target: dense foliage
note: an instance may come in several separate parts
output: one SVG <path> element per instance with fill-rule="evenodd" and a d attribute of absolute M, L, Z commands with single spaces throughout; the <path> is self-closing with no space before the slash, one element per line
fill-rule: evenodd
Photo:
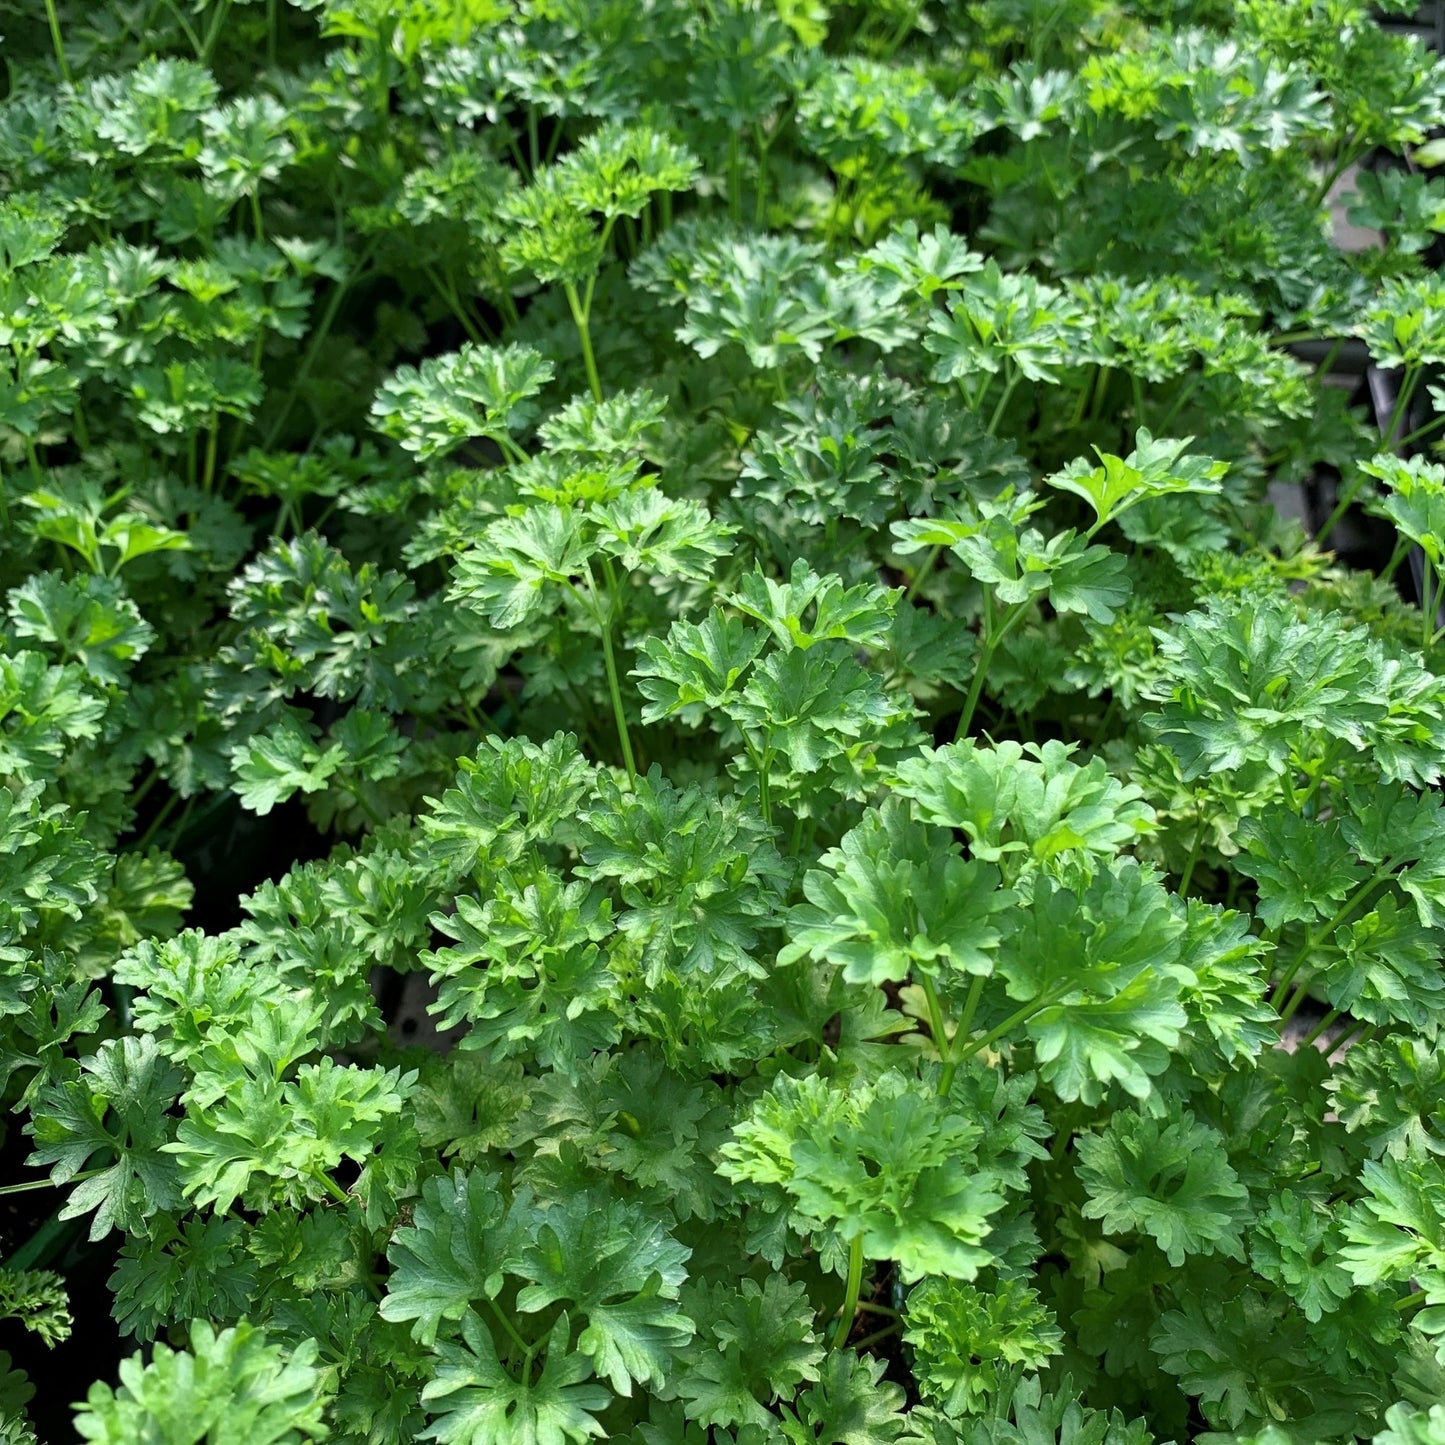
<path fill-rule="evenodd" d="M 1445 766 L 1445 472 L 1407 431 L 1445 353 L 1445 286 L 1422 258 L 1445 213 L 1428 139 L 1445 118 L 1445 66 L 1345 0 L 5 0 L 0 146 L 0 1052 L 10 1178 L 0 1314 L 48 1345 L 75 1329 L 67 1270 L 106 1247 L 123 1364 L 99 1360 L 75 1427 L 90 1442 L 558 1445 L 611 1436 L 638 1445 L 1136 1445 L 1154 1439 L 1445 1443 L 1445 838 L 1437 783 Z M 1351 571 L 1267 504 L 1267 486 L 1327 474 L 1398 540 L 1385 577 Z M 1290 344 L 1354 337 L 1401 383 L 1385 440 Z M 1384 149 L 1425 165 L 1361 173 L 1350 206 L 1386 243 L 1351 257 L 1333 247 L 1325 197 L 1353 162 Z M 2 1438 L 34 1440 L 26 1412 L 91 1382 L 0 1361 Z M 447 1048 L 420 1048 L 387 1024 L 404 975 L 421 975 Z M 245 878 L 229 842 L 260 827 L 270 871 Z"/>

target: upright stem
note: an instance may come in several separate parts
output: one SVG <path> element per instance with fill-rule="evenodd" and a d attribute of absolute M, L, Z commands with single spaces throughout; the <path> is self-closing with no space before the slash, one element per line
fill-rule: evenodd
<path fill-rule="evenodd" d="M 949 1063 L 950 1042 L 942 1009 L 934 984 L 928 974 L 920 972 L 917 976 L 920 988 L 924 996 L 929 1016 L 930 1029 L 935 1048 L 946 1071 Z M 939 1093 L 945 1093 L 947 1089 L 940 1087 Z"/>
<path fill-rule="evenodd" d="M 603 400 L 602 386 L 590 335 L 589 314 L 592 291 L 595 277 L 588 287 L 586 302 L 579 294 L 574 283 L 566 281 L 564 288 L 579 336 L 588 380 L 595 399 L 599 402 Z"/>
<path fill-rule="evenodd" d="M 845 1296 L 833 1338 L 834 1348 L 842 1348 L 846 1343 L 854 1322 L 861 1288 L 863 1264 L 863 1241 L 861 1234 L 850 1242 Z"/>
<path fill-rule="evenodd" d="M 1004 415 L 1008 403 L 1018 383 L 1020 373 L 1010 364 L 1006 363 L 1006 379 L 1003 391 L 985 429 L 990 435 L 994 435 Z"/>
<path fill-rule="evenodd" d="M 1307 1047 L 1313 1045 L 1336 1021 L 1340 1015 L 1338 1009 L 1331 1009 L 1321 1018 L 1315 1027 L 1302 1042 L 1301 1047 Z"/>
<path fill-rule="evenodd" d="M 1422 369 L 1418 365 L 1408 367 L 1384 433 L 1383 445 L 1393 449 L 1397 444 L 1395 438 L 1401 424 L 1408 414 L 1408 408 L 1419 380 Z M 1322 546 L 1348 510 L 1364 481 L 1364 473 L 1359 473 L 1339 498 L 1337 504 L 1317 536 L 1317 542 Z"/>
<path fill-rule="evenodd" d="M 956 1054 L 955 1066 L 973 1057 L 985 1048 L 990 1046 L 1020 1024 L 1052 1004 L 1062 995 L 1052 991 L 1047 991 L 1034 1000 L 1018 1009 L 999 1024 L 976 1040 L 967 1044 Z"/>
<path fill-rule="evenodd" d="M 986 618 L 985 635 L 969 691 L 959 718 L 955 741 L 961 740 L 967 735 L 980 697 L 991 659 L 1009 631 L 1022 615 L 1028 603 L 1019 603 L 1008 610 L 1001 625 L 995 628 L 991 625 L 992 614 L 991 603 L 986 594 Z"/>
<path fill-rule="evenodd" d="M 344 1205 L 349 1203 L 349 1197 L 324 1170 L 317 1166 L 311 1172 L 314 1179 L 326 1192 L 332 1199 Z"/>
<path fill-rule="evenodd" d="M 903 599 L 905 603 L 910 603 L 913 599 L 925 578 L 932 574 L 943 548 L 943 544 L 936 544 L 930 550 L 926 558 L 915 572 Z"/>
<path fill-rule="evenodd" d="M 1202 817 L 1195 834 L 1188 857 L 1177 888 L 1176 892 L 1181 899 L 1186 895 L 1198 861 L 1207 827 L 1207 819 Z"/>
<path fill-rule="evenodd" d="M 597 606 L 597 615 L 601 627 L 605 668 L 619 742 L 629 780 L 635 782 L 637 774 L 634 755 L 622 700 L 620 681 L 614 650 L 612 635 L 612 623 L 616 611 L 617 593 L 615 574 L 610 559 L 604 558 L 603 565 L 607 588 L 605 604 Z"/>
<path fill-rule="evenodd" d="M 268 449 L 273 445 L 290 412 L 295 399 L 300 393 L 301 383 L 307 378 L 319 352 L 320 347 L 331 328 L 347 293 L 364 271 L 375 243 L 373 242 L 362 255 L 355 271 L 334 286 L 317 328 L 313 331 L 300 365 L 286 390 L 286 401 L 269 428 L 263 444 Z"/>
<path fill-rule="evenodd" d="M 221 32 L 233 0 L 221 0 L 206 36 L 200 60 L 203 65 L 209 65 L 219 40 Z"/>
<path fill-rule="evenodd" d="M 46 9 L 55 57 L 62 77 L 66 84 L 73 84 L 73 78 L 65 52 L 63 38 L 59 21 L 55 0 L 45 0 Z"/>
<path fill-rule="evenodd" d="M 208 493 L 212 490 L 216 473 L 220 423 L 219 413 L 212 413 L 207 436 L 202 484 L 202 489 Z"/>
<path fill-rule="evenodd" d="M 753 759 L 758 777 L 760 814 L 765 825 L 771 830 L 773 826 L 770 786 L 770 773 L 772 750 L 768 748 L 759 753 L 753 753 Z"/>

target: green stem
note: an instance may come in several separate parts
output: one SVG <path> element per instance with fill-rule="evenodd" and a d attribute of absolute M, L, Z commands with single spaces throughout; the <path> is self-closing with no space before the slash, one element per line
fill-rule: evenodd
<path fill-rule="evenodd" d="M 67 84 L 73 84 L 73 78 L 65 52 L 63 38 L 59 21 L 55 0 L 45 0 L 46 11 L 56 60 L 63 80 Z"/>
<path fill-rule="evenodd" d="M 259 242 L 265 241 L 265 230 L 259 195 L 259 184 L 249 192 L 248 197 L 255 239 Z"/>
<path fill-rule="evenodd" d="M 1380 575 L 1381 581 L 1388 584 L 1393 580 L 1394 573 L 1409 554 L 1412 544 L 1409 538 L 1399 537 L 1391 557 Z"/>
<path fill-rule="evenodd" d="M 1382 438 L 1382 445 L 1388 448 L 1397 446 L 1393 439 L 1404 418 L 1421 374 L 1420 365 L 1406 367 L 1406 373 Z M 1322 546 L 1348 510 L 1365 480 L 1365 474 L 1360 471 L 1342 494 L 1316 539 L 1317 544 Z"/>
<path fill-rule="evenodd" d="M 901 1321 L 897 1321 L 868 1335 L 857 1342 L 853 1349 L 859 1353 L 899 1332 L 902 1327 Z"/>
<path fill-rule="evenodd" d="M 423 266 L 422 272 L 445 303 L 451 313 L 462 327 L 471 342 L 476 345 L 484 345 L 488 339 L 478 323 L 477 319 L 466 305 L 460 295 L 447 279 L 430 266 Z"/>
<path fill-rule="evenodd" d="M 1445 425 L 1445 415 L 1439 415 L 1426 424 L 1401 439 L 1397 446 L 1402 449 L 1413 444 L 1431 432 Z"/>
<path fill-rule="evenodd" d="M 180 795 L 173 792 L 162 805 L 136 846 L 137 851 L 144 852 L 149 846 L 160 829 L 165 823 L 180 801 Z"/>
<path fill-rule="evenodd" d="M 1396 1301 L 1395 1308 L 1399 1313 L 1415 1307 L 1426 1300 L 1427 1296 L 1425 1290 L 1416 1290 Z"/>
<path fill-rule="evenodd" d="M 860 1235 L 850 1242 L 845 1295 L 833 1337 L 834 1348 L 840 1348 L 845 1345 L 855 1319 L 861 1287 L 863 1266 L 863 1239 Z"/>
<path fill-rule="evenodd" d="M 1009 631 L 1026 610 L 1028 602 L 1013 605 L 1005 615 L 1003 623 L 995 629 L 986 627 L 986 637 L 980 652 L 968 695 L 965 700 L 955 735 L 955 741 L 959 741 L 966 737 L 979 701 L 989 666 L 993 656 Z"/>
<path fill-rule="evenodd" d="M 201 65 L 209 65 L 219 40 L 221 31 L 230 9 L 232 0 L 221 0 L 207 35 L 200 58 Z"/>
<path fill-rule="evenodd" d="M 1311 1046 L 1317 1042 L 1326 1031 L 1330 1027 L 1336 1022 L 1340 1015 L 1339 1010 L 1331 1008 L 1319 1021 L 1315 1027 L 1304 1039 L 1301 1044 L 1301 1048 Z"/>
<path fill-rule="evenodd" d="M 916 570 L 903 599 L 904 603 L 911 603 L 919 588 L 927 576 L 931 575 L 943 550 L 943 543 L 933 545 L 922 565 Z"/>
<path fill-rule="evenodd" d="M 1299 984 L 1295 992 L 1280 1011 L 1279 1021 L 1282 1032 L 1300 1006 L 1308 995 L 1309 990 L 1312 980 L 1312 976 L 1306 975 Z"/>
<path fill-rule="evenodd" d="M 730 217 L 735 225 L 741 225 L 743 220 L 742 201 L 742 178 L 743 174 L 740 137 L 736 128 L 729 130 L 728 173 L 728 196 Z"/>
<path fill-rule="evenodd" d="M 956 1056 L 956 1063 L 963 1063 L 991 1045 L 1021 1023 L 1054 1003 L 1062 994 L 1055 990 L 1047 991 L 1034 1000 L 1018 1009 L 999 1024 L 976 1040 L 966 1045 Z"/>
<path fill-rule="evenodd" d="M 918 973 L 918 982 L 926 1003 L 933 1042 L 937 1053 L 951 1084 L 951 1075 L 949 1068 L 950 1042 L 942 1007 L 932 980 L 926 973 Z M 940 1095 L 947 1093 L 947 1087 L 941 1084 L 939 1090 Z"/>
<path fill-rule="evenodd" d="M 981 974 L 973 977 L 963 1010 L 956 1029 L 955 1041 L 967 1040 L 981 1000 L 985 976 Z M 950 1092 L 958 1067 L 958 1058 L 950 1058 L 946 1062 L 940 1078 L 938 1093 L 942 1098 Z"/>
<path fill-rule="evenodd" d="M 765 749 L 760 753 L 754 753 L 749 745 L 749 750 L 757 772 L 759 789 L 759 808 L 762 819 L 766 827 L 771 831 L 773 827 L 770 784 L 771 749 Z"/>
<path fill-rule="evenodd" d="M 1315 374 L 1317 378 L 1327 377 L 1331 372 L 1333 366 L 1345 344 L 1346 337 L 1340 336 L 1333 344 L 1316 368 Z"/>
<path fill-rule="evenodd" d="M 603 558 L 603 568 L 607 586 L 605 611 L 600 605 L 597 610 L 597 617 L 601 628 L 605 668 L 619 743 L 629 780 L 635 782 L 637 774 L 636 765 L 622 698 L 619 674 L 615 656 L 612 634 L 618 599 L 615 574 L 610 558 Z M 594 575 L 593 590 L 595 596 L 597 589 Z"/>
<path fill-rule="evenodd" d="M 1010 365 L 1006 365 L 1008 373 L 1003 391 L 986 427 L 989 436 L 994 435 L 1020 378 L 1018 371 Z"/>
<path fill-rule="evenodd" d="M 1335 163 L 1323 178 L 1311 200 L 1311 206 L 1317 208 L 1324 204 L 1335 183 L 1344 172 L 1358 157 L 1358 153 L 1353 147 L 1354 137 L 1353 132 L 1347 136 Z"/>
<path fill-rule="evenodd" d="M 1176 892 L 1182 898 L 1187 894 L 1201 851 L 1208 824 L 1207 818 L 1202 817 L 1196 831 Z"/>
<path fill-rule="evenodd" d="M 212 413 L 207 433 L 203 474 L 202 479 L 202 488 L 207 494 L 212 491 L 216 473 L 220 423 L 219 414 Z"/>
<path fill-rule="evenodd" d="M 1275 997 L 1282 997 L 1307 959 L 1325 938 L 1329 936 L 1347 919 L 1374 888 L 1389 877 L 1400 860 L 1391 857 L 1383 861 L 1372 873 L 1349 894 L 1333 917 L 1320 927 L 1309 932 L 1294 959 L 1276 983 L 1274 991 Z M 1288 1007 L 1289 1012 L 1282 1015 L 1282 1022 L 1287 1020 L 1302 999 L 1298 994 Z M 1300 989 L 1307 989 L 1308 980 Z"/>
<path fill-rule="evenodd" d="M 592 290 L 596 280 L 594 276 L 588 287 L 586 302 L 579 296 L 575 284 L 569 281 L 563 285 L 579 336 L 587 375 L 594 398 L 599 402 L 603 400 L 603 392 L 590 334 L 589 313 Z"/>
<path fill-rule="evenodd" d="M 279 19 L 279 10 L 280 0 L 267 0 L 267 61 L 268 67 L 274 69 L 277 63 Z"/>
<path fill-rule="evenodd" d="M 1422 374 L 1422 368 L 1419 364 L 1406 368 L 1406 373 L 1391 413 L 1384 437 L 1384 442 L 1387 447 L 1397 447 L 1396 435 L 1408 414 L 1408 408 L 1412 400 Z"/>
<path fill-rule="evenodd" d="M 197 59 L 201 59 L 203 48 L 202 42 L 175 0 L 166 0 L 166 8 L 170 10 L 183 31 Z"/>
<path fill-rule="evenodd" d="M 1157 430 L 1160 435 L 1166 436 L 1182 408 L 1193 395 L 1200 379 L 1200 373 L 1194 373 L 1186 383 L 1182 385 L 1174 400 L 1158 423 Z"/>
<path fill-rule="evenodd" d="M 13 1195 L 37 1191 L 48 1188 L 62 1188 L 74 1183 L 88 1179 L 105 1171 L 99 1169 L 83 1170 L 71 1176 L 68 1180 L 58 1183 L 48 1177 L 0 1187 L 0 1195 Z"/>
<path fill-rule="evenodd" d="M 270 449 L 281 431 L 304 381 L 308 378 L 322 345 L 332 326 L 347 293 L 364 273 L 375 245 L 374 240 L 362 254 L 355 271 L 334 286 L 319 324 L 312 334 L 299 366 L 286 389 L 286 401 L 269 428 L 263 443 L 264 449 Z"/>
<path fill-rule="evenodd" d="M 44 1267 L 47 1261 L 58 1256 L 66 1244 L 68 1235 L 73 1236 L 79 1230 L 79 1222 L 73 1219 L 61 1220 L 58 1209 L 5 1262 L 8 1269 L 19 1271 L 32 1268 Z"/>
<path fill-rule="evenodd" d="M 1325 782 L 1338 754 L 1341 745 L 1337 739 L 1328 746 L 1320 762 L 1318 771 L 1311 781 L 1310 785 L 1298 802 L 1301 813 L 1311 804 Z"/>
<path fill-rule="evenodd" d="M 334 1200 L 344 1205 L 348 1205 L 350 1201 L 349 1197 L 324 1170 L 317 1166 L 310 1171 L 314 1180 L 321 1185 L 328 1195 Z"/>
<path fill-rule="evenodd" d="M 535 1351 L 535 1346 L 527 1341 L 517 1330 L 494 1300 L 488 1299 L 486 1304 L 500 1327 L 518 1349 L 529 1359 Z"/>

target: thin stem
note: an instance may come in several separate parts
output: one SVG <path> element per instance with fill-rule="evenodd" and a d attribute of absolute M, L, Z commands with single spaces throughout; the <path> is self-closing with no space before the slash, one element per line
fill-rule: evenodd
<path fill-rule="evenodd" d="M 985 974 L 974 975 L 955 1034 L 955 1041 L 967 1040 L 981 1000 Z M 958 1058 L 950 1058 L 946 1062 L 940 1078 L 938 1093 L 942 1098 L 950 1092 L 958 1067 Z"/>
<path fill-rule="evenodd" d="M 771 832 L 773 826 L 771 796 L 770 772 L 772 755 L 772 749 L 768 748 L 754 758 L 759 784 L 759 810 L 764 823 Z"/>
<path fill-rule="evenodd" d="M 1401 562 L 1409 555 L 1412 544 L 1409 538 L 1399 537 L 1391 557 L 1380 575 L 1382 583 L 1390 583 Z"/>
<path fill-rule="evenodd" d="M 603 400 L 602 385 L 591 341 L 588 308 L 578 293 L 575 284 L 569 281 L 564 284 L 564 289 L 574 320 L 580 340 L 587 375 L 594 398 L 599 402 Z M 590 302 L 591 288 L 589 284 L 588 298 Z"/>
<path fill-rule="evenodd" d="M 443 276 L 430 266 L 423 266 L 422 271 L 446 304 L 454 317 L 463 328 L 471 342 L 476 345 L 484 345 L 487 339 L 477 321 L 454 288 Z"/>
<path fill-rule="evenodd" d="M 1413 444 L 1430 433 L 1445 425 L 1445 415 L 1440 415 L 1401 439 L 1397 446 L 1402 449 Z"/>
<path fill-rule="evenodd" d="M 350 1201 L 349 1197 L 324 1170 L 317 1166 L 310 1171 L 314 1180 L 319 1183 L 332 1199 L 344 1205 L 348 1205 Z"/>
<path fill-rule="evenodd" d="M 1319 770 L 1312 780 L 1309 787 L 1299 801 L 1299 809 L 1303 812 L 1313 800 L 1323 785 L 1335 760 L 1341 744 L 1337 740 L 1330 744 L 1320 762 Z"/>
<path fill-rule="evenodd" d="M 902 1327 L 901 1321 L 897 1321 L 866 1336 L 857 1342 L 853 1349 L 860 1352 L 896 1334 Z"/>
<path fill-rule="evenodd" d="M 313 331 L 300 365 L 286 388 L 286 401 L 269 428 L 262 447 L 269 449 L 274 443 L 287 418 L 304 381 L 308 378 L 321 347 L 333 324 L 346 295 L 364 273 L 375 245 L 374 240 L 362 254 L 355 271 L 334 286 L 317 328 Z"/>
<path fill-rule="evenodd" d="M 166 6 L 171 12 L 180 26 L 192 48 L 197 60 L 201 58 L 203 50 L 203 44 L 196 32 L 189 23 L 184 13 L 174 0 L 166 0 Z"/>
<path fill-rule="evenodd" d="M 919 588 L 926 577 L 931 575 L 943 550 L 943 543 L 933 545 L 922 565 L 916 570 L 903 599 L 904 603 L 911 603 Z"/>
<path fill-rule="evenodd" d="M 1399 1313 L 1415 1307 L 1426 1300 L 1427 1296 L 1425 1290 L 1416 1290 L 1396 1301 L 1395 1308 Z"/>
<path fill-rule="evenodd" d="M 274 69 L 277 63 L 279 16 L 279 0 L 267 0 L 267 66 Z"/>
<path fill-rule="evenodd" d="M 1442 589 L 1445 585 L 1439 577 L 1434 578 L 1437 584 L 1432 593 L 1432 577 L 1434 570 L 1426 555 L 1422 555 L 1422 573 L 1420 602 L 1421 622 L 1421 647 L 1422 653 L 1429 650 L 1439 612 Z"/>
<path fill-rule="evenodd" d="M 203 65 L 209 65 L 219 40 L 221 31 L 230 9 L 232 0 L 221 0 L 207 35 L 202 52 L 199 58 Z"/>
<path fill-rule="evenodd" d="M 1329 375 L 1333 366 L 1345 344 L 1346 337 L 1340 336 L 1333 344 L 1316 368 L 1315 377 L 1325 377 Z"/>
<path fill-rule="evenodd" d="M 1338 1019 L 1340 1014 L 1338 1009 L 1330 1009 L 1319 1021 L 1315 1027 L 1301 1042 L 1301 1047 L 1309 1047 L 1316 1043 L 1321 1037 Z"/>
<path fill-rule="evenodd" d="M 976 1040 L 966 1045 L 956 1056 L 956 1064 L 966 1061 L 994 1043 L 1018 1025 L 1054 1003 L 1062 994 L 1055 990 L 1046 992 L 1017 1010 L 1003 1021 Z"/>
<path fill-rule="evenodd" d="M 918 973 L 918 981 L 928 1009 L 930 1028 L 935 1049 L 951 1083 L 949 1067 L 950 1042 L 942 1007 L 932 980 L 926 973 Z M 947 1087 L 941 1084 L 939 1090 L 940 1095 L 947 1093 Z"/>
<path fill-rule="evenodd" d="M 1197 388 L 1200 377 L 1200 373 L 1194 373 L 1180 389 L 1174 400 L 1159 421 L 1156 428 L 1159 434 L 1167 436 L 1170 428 L 1180 412 Z"/>
<path fill-rule="evenodd" d="M 861 1288 L 863 1265 L 863 1241 L 861 1234 L 850 1242 L 845 1295 L 833 1337 L 834 1348 L 845 1346 L 855 1318 Z"/>
<path fill-rule="evenodd" d="M 615 573 L 610 559 L 604 557 L 603 566 L 607 587 L 605 612 L 599 605 L 597 614 L 602 634 L 605 668 L 619 743 L 629 780 L 635 782 L 637 773 L 633 749 L 622 699 L 620 681 L 612 639 L 613 621 L 617 608 L 617 587 Z M 594 576 L 593 584 L 594 596 L 597 590 Z"/>
<path fill-rule="evenodd" d="M 79 1172 L 63 1182 L 54 1181 L 48 1177 L 0 1187 L 0 1195 L 13 1195 L 37 1191 L 48 1188 L 63 1188 L 70 1184 L 86 1180 L 105 1171 L 99 1169 L 92 1169 Z"/>
<path fill-rule="evenodd" d="M 1325 175 L 1311 200 L 1311 206 L 1316 207 L 1323 205 L 1335 183 L 1349 166 L 1358 158 L 1358 152 L 1353 148 L 1354 136 L 1352 131 L 1346 138 L 1335 164 Z"/>
<path fill-rule="evenodd" d="M 1379 864 L 1374 872 L 1348 895 L 1334 916 L 1322 926 L 1308 933 L 1293 961 L 1275 985 L 1275 997 L 1282 997 L 1306 960 L 1317 946 L 1348 918 L 1373 888 L 1388 878 L 1399 861 L 1392 857 Z M 1281 1023 L 1287 1020 L 1302 999 L 1302 994 L 1296 996 L 1281 1017 Z M 1308 981 L 1300 986 L 1302 992 L 1307 989 Z"/>
<path fill-rule="evenodd" d="M 163 804 L 137 844 L 137 851 L 144 852 L 149 846 L 160 829 L 165 823 L 180 801 L 180 795 L 173 792 Z"/>
<path fill-rule="evenodd" d="M 207 434 L 202 482 L 202 489 L 209 494 L 212 490 L 216 473 L 220 423 L 219 414 L 212 412 Z"/>
<path fill-rule="evenodd" d="M 535 1351 L 535 1346 L 527 1341 L 517 1330 L 494 1300 L 488 1299 L 487 1304 L 490 1311 L 503 1331 L 528 1359 Z"/>
<path fill-rule="evenodd" d="M 55 0 L 45 0 L 46 11 L 56 60 L 63 80 L 67 84 L 73 84 L 73 78 L 66 55 Z"/>
<path fill-rule="evenodd" d="M 1019 372 L 1009 364 L 1007 368 L 1008 373 L 1003 391 L 986 427 L 988 434 L 994 435 L 1020 378 Z"/>
<path fill-rule="evenodd" d="M 961 712 L 955 736 L 956 742 L 966 737 L 975 712 L 992 658 L 1007 634 L 1029 605 L 1025 602 L 1014 605 L 1005 615 L 1003 623 L 996 629 L 986 629 L 987 635 L 979 655 L 970 689 Z"/>
<path fill-rule="evenodd" d="M 1186 862 L 1176 892 L 1182 898 L 1187 894 L 1201 851 L 1208 824 L 1207 818 L 1202 817 L 1196 830 Z"/>
<path fill-rule="evenodd" d="M 1299 984 L 1295 992 L 1280 1011 L 1279 1020 L 1282 1031 L 1308 995 L 1309 989 L 1313 980 L 1311 975 L 1307 975 Z"/>
<path fill-rule="evenodd" d="M 1422 374 L 1422 368 L 1418 365 L 1408 367 L 1389 419 L 1383 441 L 1387 447 L 1397 447 L 1396 434 L 1407 418 L 1408 410 Z"/>

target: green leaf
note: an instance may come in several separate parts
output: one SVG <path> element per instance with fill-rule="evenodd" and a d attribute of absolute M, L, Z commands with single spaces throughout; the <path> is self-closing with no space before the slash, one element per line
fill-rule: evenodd
<path fill-rule="evenodd" d="M 1244 1257 L 1240 1229 L 1249 1195 L 1229 1164 L 1222 1142 L 1216 1132 L 1186 1113 L 1166 1124 L 1136 1113 L 1117 1112 L 1101 1132 L 1080 1135 L 1075 1144 L 1080 1159 L 1079 1176 L 1089 1197 L 1083 1208 L 1084 1217 L 1102 1220 L 1105 1232 L 1116 1235 L 1138 1230 L 1153 1239 L 1176 1269 L 1188 1255 L 1219 1252 L 1236 1259 Z"/>
<path fill-rule="evenodd" d="M 120 1389 L 98 1382 L 92 1386 L 74 1425 L 80 1437 L 97 1445 L 126 1445 L 144 1439 L 215 1445 L 294 1445 L 326 1437 L 323 1410 L 327 1395 L 323 1373 L 315 1364 L 319 1350 L 314 1340 L 286 1349 L 269 1342 L 264 1332 L 245 1322 L 217 1333 L 208 1321 L 198 1319 L 190 1327 L 190 1349 L 178 1352 L 158 1343 L 148 1365 L 136 1354 L 120 1363 Z"/>
<path fill-rule="evenodd" d="M 500 1362 L 488 1328 L 476 1314 L 468 1310 L 461 1318 L 462 1345 L 444 1342 L 439 1348 L 435 1373 L 422 1390 L 422 1400 L 436 1419 L 421 1435 L 448 1445 L 564 1445 L 606 1435 L 594 1413 L 606 1407 L 612 1397 L 606 1387 L 587 1383 L 592 1371 L 587 1359 L 568 1351 L 569 1325 L 565 1314 L 558 1318 L 546 1340 L 544 1362 L 536 1378 L 516 1379 Z"/>

